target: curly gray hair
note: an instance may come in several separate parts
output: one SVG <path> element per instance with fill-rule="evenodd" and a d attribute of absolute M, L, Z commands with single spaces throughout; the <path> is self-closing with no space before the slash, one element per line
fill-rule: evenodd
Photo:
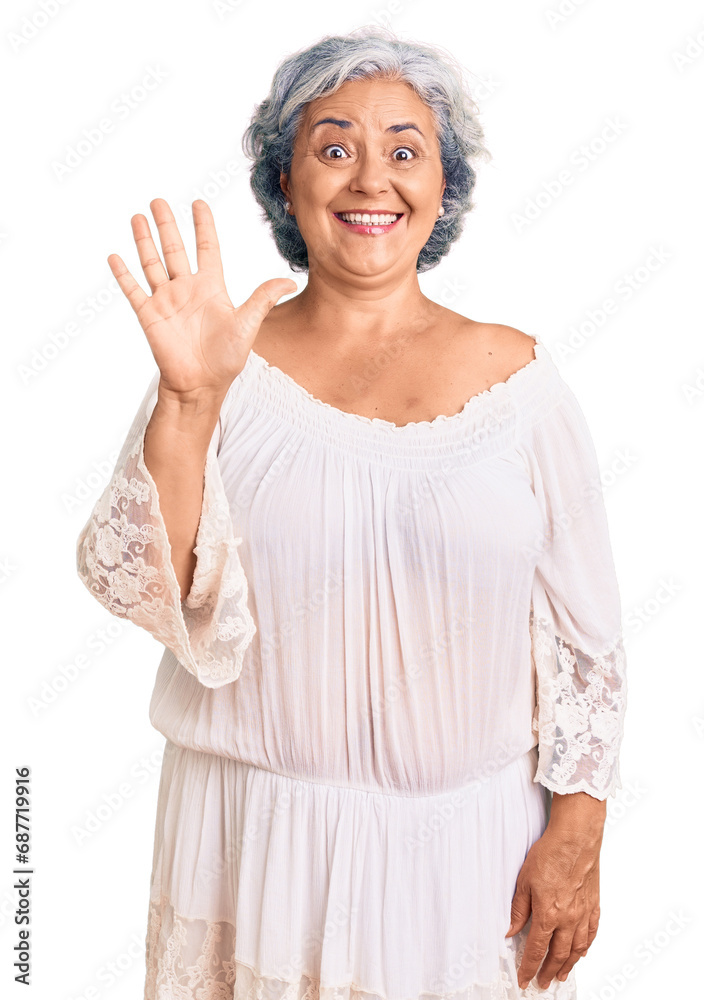
<path fill-rule="evenodd" d="M 387 29 L 367 26 L 345 35 L 329 35 L 287 57 L 276 69 L 268 96 L 256 106 L 242 140 L 243 152 L 253 160 L 249 182 L 265 221 L 270 222 L 277 249 L 295 272 L 308 269 L 307 249 L 294 216 L 286 213 L 284 196 L 280 186 L 280 172 L 289 173 L 298 126 L 310 101 L 334 92 L 346 81 L 367 77 L 382 77 L 406 81 L 429 107 L 434 115 L 446 185 L 443 197 L 444 215 L 438 219 L 429 238 L 417 257 L 417 273 L 435 267 L 462 233 L 465 214 L 474 207 L 471 197 L 477 175 L 472 162 L 481 157 L 490 159 L 476 106 L 463 79 L 463 69 L 447 51 L 419 43 L 403 41 Z"/>

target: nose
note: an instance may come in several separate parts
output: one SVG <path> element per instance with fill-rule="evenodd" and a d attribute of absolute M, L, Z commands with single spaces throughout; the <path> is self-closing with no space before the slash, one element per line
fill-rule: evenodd
<path fill-rule="evenodd" d="M 390 185 L 386 167 L 379 155 L 373 151 L 363 151 L 360 155 L 350 182 L 350 191 L 367 195 L 372 199 L 389 191 Z"/>

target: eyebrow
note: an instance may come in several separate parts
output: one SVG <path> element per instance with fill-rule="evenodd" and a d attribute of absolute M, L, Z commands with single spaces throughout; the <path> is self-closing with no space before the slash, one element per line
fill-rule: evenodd
<path fill-rule="evenodd" d="M 352 127 L 353 123 L 347 120 L 343 120 L 327 117 L 316 122 L 311 128 L 311 133 L 318 126 L 327 123 L 331 123 L 336 125 L 343 129 Z M 409 129 L 414 129 L 424 138 L 422 131 L 413 122 L 407 122 L 389 126 L 385 131 L 396 133 Z"/>

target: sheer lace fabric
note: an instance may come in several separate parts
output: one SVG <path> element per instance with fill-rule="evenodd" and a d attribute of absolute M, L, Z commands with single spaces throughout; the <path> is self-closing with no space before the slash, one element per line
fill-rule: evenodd
<path fill-rule="evenodd" d="M 256 630 L 247 602 L 247 581 L 236 549 L 243 539 L 234 537 L 228 504 L 218 466 L 215 434 L 206 459 L 202 511 L 195 546 L 197 560 L 192 587 L 183 602 L 172 564 L 170 546 L 159 504 L 157 487 L 144 462 L 144 440 L 149 419 L 156 404 L 158 379 L 155 375 L 119 456 L 114 474 L 79 537 L 77 548 L 78 574 L 90 591 L 112 614 L 133 621 L 174 652 L 180 663 L 206 686 L 215 688 L 236 680 L 242 668 L 243 656 Z"/>
<path fill-rule="evenodd" d="M 557 635 L 551 621 L 531 616 L 532 649 L 538 682 L 537 706 L 532 725 L 541 749 L 536 779 L 553 791 L 560 793 L 583 791 L 602 799 L 621 786 L 619 774 L 619 752 L 622 739 L 626 691 L 625 654 L 621 638 L 617 639 L 612 649 L 596 656 L 589 656 Z"/>
<path fill-rule="evenodd" d="M 149 904 L 148 932 L 145 944 L 147 969 L 144 1000 L 390 1000 L 383 993 L 362 989 L 352 981 L 330 985 L 322 984 L 319 978 L 292 967 L 288 978 L 264 975 L 236 957 L 236 928 L 227 922 L 185 918 L 176 913 L 165 897 Z M 520 934 L 517 948 L 510 950 L 510 956 L 500 961 L 500 970 L 491 982 L 477 982 L 446 992 L 424 991 L 418 995 L 418 1000 L 510 1000 L 518 996 L 531 1000 L 576 1000 L 576 979 L 574 969 L 563 983 L 554 979 L 547 990 L 538 988 L 537 977 L 522 991 L 518 986 L 516 973 L 525 948 L 526 934 Z"/>

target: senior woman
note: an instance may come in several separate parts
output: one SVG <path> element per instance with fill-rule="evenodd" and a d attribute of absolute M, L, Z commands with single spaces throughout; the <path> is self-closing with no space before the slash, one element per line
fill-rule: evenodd
<path fill-rule="evenodd" d="M 540 338 L 500 324 L 472 320 L 422 295 L 417 274 L 436 265 L 460 234 L 484 144 L 475 109 L 454 59 L 431 47 L 368 29 L 323 40 L 283 61 L 245 136 L 254 190 L 283 258 L 309 278 L 302 292 L 288 278 L 267 279 L 237 308 L 226 291 L 213 217 L 205 201 L 193 202 L 198 272 L 191 271 L 173 215 L 162 198 L 151 203 L 164 257 L 162 264 L 143 214 L 132 217 L 134 237 L 151 295 L 146 295 L 115 253 L 108 262 L 147 336 L 158 367 L 117 460 L 115 473 L 78 539 L 78 573 L 103 606 L 149 631 L 165 646 L 150 704 L 150 721 L 166 738 L 158 802 L 146 944 L 146 1000 L 246 997 L 399 1000 L 458 995 L 476 1000 L 530 996 L 576 997 L 574 965 L 594 940 L 599 918 L 599 854 L 608 796 L 620 787 L 618 763 L 626 691 L 619 598 L 595 451 L 582 411 Z"/>

